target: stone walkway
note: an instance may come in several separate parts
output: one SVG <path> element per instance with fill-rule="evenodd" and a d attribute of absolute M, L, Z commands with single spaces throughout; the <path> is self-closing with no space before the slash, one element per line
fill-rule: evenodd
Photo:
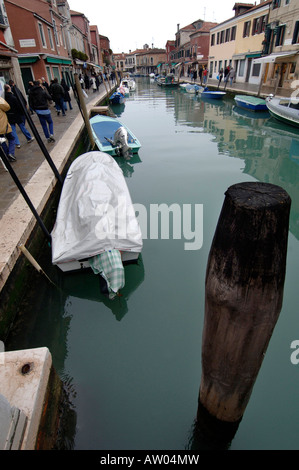
<path fill-rule="evenodd" d="M 46 160 L 36 140 L 29 144 L 19 128 L 17 126 L 17 133 L 21 144 L 21 148 L 15 150 L 16 162 L 12 163 L 12 167 L 23 186 L 29 181 L 36 171 L 39 166 Z M 50 107 L 54 126 L 54 136 L 56 141 L 53 143 L 48 143 L 44 135 L 38 118 L 36 114 L 31 116 L 34 123 L 49 153 L 53 151 L 58 143 L 63 137 L 64 134 L 77 116 L 81 114 L 77 102 L 72 95 L 72 110 L 67 109 L 66 116 L 58 115 L 53 103 Z M 0 220 L 6 211 L 20 193 L 9 172 L 5 171 L 0 162 L 0 185 L 1 189 L 0 208 Z M 88 91 L 88 97 L 85 102 L 88 103 L 96 99 L 102 100 L 106 93 L 104 84 L 101 84 L 99 91 L 95 93 L 91 90 Z M 26 126 L 30 133 L 33 134 L 27 122 Z"/>
<path fill-rule="evenodd" d="M 0 293 L 5 285 L 20 255 L 19 245 L 25 245 L 31 234 L 36 222 L 35 218 L 22 195 L 13 180 L 9 172 L 5 171 L 0 163 L 0 182 L 1 186 L 0 215 Z M 54 173 L 36 141 L 28 144 L 23 136 L 19 132 L 21 148 L 16 150 L 15 156 L 18 160 L 11 165 L 24 188 L 36 212 L 40 214 L 45 206 L 57 182 Z M 40 135 L 48 150 L 54 164 L 60 174 L 63 170 L 85 125 L 80 111 L 75 99 L 72 99 L 73 109 L 67 112 L 66 116 L 57 116 L 55 108 L 51 107 L 54 126 L 55 143 L 47 143 L 37 117 L 33 114 L 33 120 Z M 87 113 L 94 107 L 102 102 L 108 94 L 103 83 L 97 94 L 90 90 L 86 99 Z"/>

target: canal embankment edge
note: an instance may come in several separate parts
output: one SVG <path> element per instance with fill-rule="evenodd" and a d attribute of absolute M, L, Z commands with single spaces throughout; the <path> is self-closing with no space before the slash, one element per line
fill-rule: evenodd
<path fill-rule="evenodd" d="M 0 440 L 3 445 L 2 448 L 20 450 L 49 449 L 53 448 L 55 431 L 59 419 L 57 415 L 62 393 L 62 384 L 53 367 L 51 354 L 47 347 L 32 349 L 5 352 L 5 346 L 4 342 L 14 320 L 13 315 L 8 315 L 8 320 L 1 318 L 0 378 L 1 387 L 0 392 L 0 416 L 6 416 L 6 428 L 0 430 Z M 36 239 L 41 239 L 42 233 L 34 216 L 22 195 L 20 193 L 9 207 L 0 221 L 1 242 L 0 247 L 0 286 L 1 304 L 11 296 L 12 311 L 18 294 L 22 290 L 21 286 L 29 274 L 22 272 L 26 261 L 18 246 L 22 245 L 31 244 L 33 236 L 36 241 L 32 244 L 38 252 Z M 45 160 L 37 169 L 24 188 L 39 216 L 49 218 L 47 206 L 51 198 L 59 198 L 59 184 L 49 163 Z M 80 140 L 86 138 L 84 119 L 80 112 L 49 154 L 59 174 L 63 175 L 70 161 L 81 145 Z M 107 99 L 109 94 L 105 91 L 92 98 L 86 105 L 88 116 Z M 56 406 L 48 406 L 55 402 Z M 14 278 L 16 286 L 8 287 L 14 284 Z M 46 239 L 40 243 L 46 243 Z M 1 309 L 3 315 L 3 304 Z"/>
<path fill-rule="evenodd" d="M 20 193 L 13 202 L 0 220 L 0 231 L 1 235 L 0 252 L 0 292 L 2 291 L 17 261 L 21 255 L 19 248 L 20 243 L 25 245 L 36 223 L 36 221 L 30 209 Z M 39 167 L 24 188 L 28 196 L 39 215 L 42 213 L 57 182 L 56 178 L 46 159 Z M 50 155 L 54 163 L 60 174 L 62 173 L 73 151 L 79 140 L 85 126 L 81 113 L 79 113 L 71 125 L 56 144 Z M 94 107 L 105 100 L 107 96 L 105 91 L 103 94 L 97 96 L 86 104 L 88 112 Z"/>

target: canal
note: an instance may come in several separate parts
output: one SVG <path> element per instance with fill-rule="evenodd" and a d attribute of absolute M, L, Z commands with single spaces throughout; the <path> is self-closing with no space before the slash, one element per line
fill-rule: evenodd
<path fill-rule="evenodd" d="M 63 275 L 50 265 L 50 251 L 42 253 L 40 263 L 58 287 L 51 286 L 38 273 L 28 288 L 28 295 L 20 304 L 15 326 L 6 345 L 7 350 L 41 347 L 47 346 L 52 354 L 54 366 L 66 388 L 64 428 L 59 447 L 76 450 L 151 449 L 180 450 L 210 448 L 210 444 L 201 442 L 193 434 L 201 375 L 201 339 L 204 315 L 204 288 L 207 259 L 226 190 L 230 185 L 245 181 L 261 181 L 281 185 L 292 198 L 286 279 L 283 307 L 242 421 L 229 449 L 298 449 L 299 421 L 298 401 L 299 365 L 291 361 L 291 343 L 299 338 L 298 315 L 299 221 L 299 138 L 297 130 L 278 123 L 266 113 L 257 116 L 235 108 L 233 99 L 227 96 L 222 102 L 205 101 L 180 89 L 164 90 L 148 78 L 137 78 L 137 91 L 130 95 L 123 107 L 114 107 L 114 111 L 143 144 L 138 156 L 129 162 L 119 161 L 125 175 L 133 203 L 145 209 L 148 215 L 147 224 L 143 225 L 144 245 L 140 264 L 126 267 L 126 284 L 121 297 L 109 302 L 101 293 L 96 277 L 90 273 Z M 182 217 L 181 233 L 171 230 L 172 224 L 157 236 L 151 225 L 150 209 L 162 204 L 179 210 Z"/>

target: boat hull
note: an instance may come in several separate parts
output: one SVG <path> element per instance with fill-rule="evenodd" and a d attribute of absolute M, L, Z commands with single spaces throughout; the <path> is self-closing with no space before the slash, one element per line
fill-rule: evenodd
<path fill-rule="evenodd" d="M 201 96 L 205 98 L 212 99 L 221 100 L 226 94 L 225 92 L 209 91 L 203 91 L 201 94 Z"/>
<path fill-rule="evenodd" d="M 123 104 L 125 101 L 125 97 L 122 93 L 116 92 L 110 96 L 109 100 L 111 104 Z"/>
<path fill-rule="evenodd" d="M 56 263 L 57 267 L 59 267 L 61 271 L 66 272 L 71 272 L 80 271 L 88 269 L 91 269 L 89 258 L 85 259 L 79 260 L 73 260 L 65 262 L 58 262 Z M 138 252 L 121 252 L 121 256 L 122 262 L 124 265 L 130 263 L 137 262 L 139 258 L 140 253 Z M 100 251 L 99 254 L 101 253 Z"/>
<path fill-rule="evenodd" d="M 262 111 L 267 111 L 267 107 L 266 102 L 265 100 L 254 97 L 248 96 L 249 97 L 237 95 L 234 99 L 235 99 L 235 103 L 240 107 L 247 110 L 255 112 Z"/>
<path fill-rule="evenodd" d="M 299 103 L 294 103 L 293 105 L 291 98 L 275 97 L 270 97 L 266 98 L 266 102 L 268 110 L 272 117 L 273 117 L 279 121 L 297 128 L 299 128 Z"/>
<path fill-rule="evenodd" d="M 132 153 L 137 153 L 141 147 L 141 143 L 137 138 L 122 122 L 117 119 L 102 115 L 96 115 L 90 119 L 90 122 L 93 136 L 95 140 L 96 145 L 99 150 L 113 156 L 117 156 L 117 150 L 107 139 L 113 140 L 116 130 L 120 127 L 124 127 L 128 134 L 128 145 Z"/>

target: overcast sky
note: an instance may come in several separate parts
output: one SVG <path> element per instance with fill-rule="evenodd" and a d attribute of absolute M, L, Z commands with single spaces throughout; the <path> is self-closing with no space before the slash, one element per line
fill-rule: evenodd
<path fill-rule="evenodd" d="M 174 40 L 178 24 L 183 27 L 199 19 L 219 23 L 234 16 L 233 6 L 236 2 L 229 0 L 186 0 L 172 0 L 150 0 L 146 2 L 142 0 L 129 0 L 125 1 L 115 0 L 68 0 L 70 9 L 84 13 L 92 25 L 97 25 L 100 34 L 108 37 L 110 41 L 110 46 L 114 53 L 133 51 L 138 48 L 142 48 L 144 44 L 164 49 L 167 40 Z"/>

